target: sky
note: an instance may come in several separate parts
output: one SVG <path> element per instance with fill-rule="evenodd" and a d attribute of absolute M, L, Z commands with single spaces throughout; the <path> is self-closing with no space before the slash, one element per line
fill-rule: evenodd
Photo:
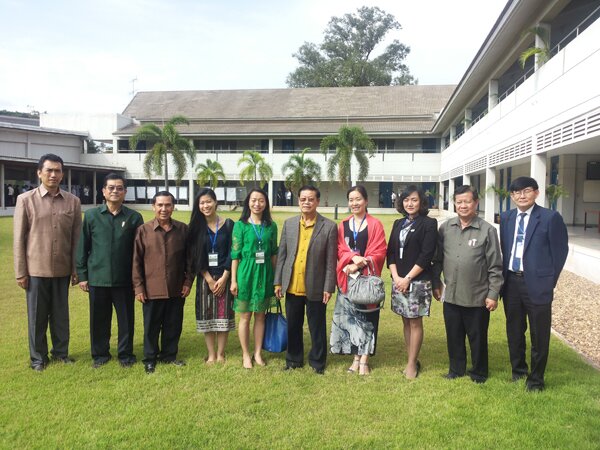
<path fill-rule="evenodd" d="M 376 6 L 393 15 L 403 28 L 389 35 L 412 48 L 405 62 L 421 85 L 458 84 L 508 0 L 221 0 L 0 0 L 0 109 L 45 112 L 113 113 L 122 112 L 132 98 L 132 91 L 286 88 L 286 76 L 299 65 L 293 55 L 304 42 L 322 43 L 323 33 L 331 17 L 355 12 L 360 6 Z"/>

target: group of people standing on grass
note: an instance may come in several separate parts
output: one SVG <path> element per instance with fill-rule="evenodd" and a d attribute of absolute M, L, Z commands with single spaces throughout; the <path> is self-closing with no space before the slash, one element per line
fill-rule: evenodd
<path fill-rule="evenodd" d="M 306 314 L 312 344 L 307 360 L 316 374 L 324 374 L 328 352 L 354 356 L 348 373 L 370 374 L 369 358 L 376 352 L 381 304 L 356 305 L 352 292 L 360 274 L 380 276 L 386 260 L 392 276 L 391 310 L 402 317 L 407 358 L 404 375 L 414 380 L 422 370 L 419 355 L 423 339 L 423 317 L 429 315 L 432 296 L 442 301 L 449 359 L 448 380 L 468 375 L 475 382 L 485 382 L 488 376 L 487 336 L 490 314 L 503 296 L 513 381 L 526 377 L 527 390 L 543 390 L 550 335 L 552 294 L 568 253 L 566 226 L 559 214 L 535 204 L 540 189 L 534 179 L 520 176 L 509 187 L 517 208 L 502 214 L 499 241 L 495 228 L 477 216 L 478 192 L 470 186 L 457 187 L 453 198 L 457 215 L 438 227 L 435 219 L 428 217 L 428 199 L 423 191 L 411 185 L 399 195 L 395 204 L 402 217 L 394 222 L 387 244 L 382 223 L 368 213 L 368 192 L 357 184 L 346 192 L 351 215 L 337 224 L 317 213 L 321 194 L 315 186 L 304 186 L 297 191 L 300 215 L 285 220 L 279 242 L 277 224 L 272 220 L 267 193 L 257 188 L 248 192 L 239 222 L 218 216 L 216 194 L 209 188 L 199 190 L 188 226 L 171 218 L 175 201 L 168 191 L 157 192 L 151 202 L 155 217 L 144 224 L 141 215 L 123 205 L 127 186 L 122 176 L 110 173 L 103 184 L 104 205 L 86 211 L 82 223 L 79 199 L 59 188 L 64 166 L 58 155 L 46 154 L 38 162 L 39 187 L 18 197 L 14 223 L 14 249 L 17 284 L 27 291 L 30 357 L 31 368 L 40 371 L 49 363 L 46 330 L 50 324 L 53 360 L 73 363 L 68 355 L 69 331 L 67 298 L 69 281 L 89 293 L 91 349 L 94 369 L 111 360 L 109 344 L 113 306 L 118 320 L 118 360 L 124 368 L 137 362 L 133 352 L 134 298 L 143 303 L 144 327 L 144 366 L 147 373 L 154 373 L 157 362 L 184 365 L 177 357 L 185 301 L 197 277 L 195 306 L 197 330 L 205 335 L 208 364 L 224 362 L 228 333 L 235 329 L 235 312 L 239 315 L 238 331 L 244 369 L 266 364 L 262 354 L 266 310 L 284 296 L 288 323 L 288 342 L 285 371 L 304 366 L 303 323 Z M 326 307 L 337 289 L 329 340 L 327 334 Z M 525 360 L 527 321 L 531 332 L 531 368 Z M 466 337 L 470 345 L 472 367 L 467 372 Z"/>

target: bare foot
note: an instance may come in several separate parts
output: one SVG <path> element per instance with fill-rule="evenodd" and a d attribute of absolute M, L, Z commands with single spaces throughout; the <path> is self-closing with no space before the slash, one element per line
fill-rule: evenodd
<path fill-rule="evenodd" d="M 219 363 L 225 363 L 226 359 L 224 355 L 220 355 L 218 356 L 217 357 L 216 362 Z"/>
<path fill-rule="evenodd" d="M 263 360 L 261 355 L 259 354 L 255 354 L 254 357 L 254 361 L 255 361 L 257 365 L 262 366 L 266 366 L 266 362 Z"/>
<path fill-rule="evenodd" d="M 250 355 L 244 355 L 243 358 L 243 367 L 247 369 L 251 369 L 253 366 L 252 361 L 252 357 L 251 359 Z"/>
<path fill-rule="evenodd" d="M 211 365 L 215 363 L 216 361 L 216 359 L 210 357 L 206 357 L 208 358 L 205 358 L 205 362 L 207 365 Z"/>
<path fill-rule="evenodd" d="M 359 375 L 363 376 L 365 375 L 369 375 L 371 372 L 371 370 L 368 364 L 369 363 L 360 363 L 359 366 Z"/>

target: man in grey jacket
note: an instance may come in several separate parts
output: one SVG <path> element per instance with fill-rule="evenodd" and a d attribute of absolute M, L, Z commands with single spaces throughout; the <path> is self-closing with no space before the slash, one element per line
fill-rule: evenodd
<path fill-rule="evenodd" d="M 303 328 L 305 308 L 312 342 L 312 347 L 309 354 L 309 364 L 317 374 L 324 374 L 327 353 L 326 306 L 335 290 L 336 282 L 337 242 L 337 227 L 335 223 L 317 213 L 320 200 L 320 192 L 315 186 L 304 186 L 297 192 L 301 215 L 285 220 L 282 230 L 274 281 L 276 297 L 281 298 L 286 294 L 286 309 L 288 324 L 288 345 L 285 370 L 303 367 L 304 361 Z"/>

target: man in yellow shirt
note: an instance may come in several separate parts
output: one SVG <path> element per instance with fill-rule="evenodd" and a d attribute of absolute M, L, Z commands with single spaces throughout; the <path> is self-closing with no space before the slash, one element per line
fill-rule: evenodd
<path fill-rule="evenodd" d="M 286 309 L 288 324 L 288 345 L 285 370 L 303 367 L 304 361 L 303 329 L 305 309 L 311 336 L 312 346 L 308 356 L 309 364 L 317 374 L 324 374 L 327 352 L 326 306 L 334 291 L 336 284 L 337 240 L 337 227 L 335 223 L 317 213 L 320 200 L 320 192 L 315 186 L 304 186 L 297 192 L 301 215 L 285 220 L 282 230 L 274 281 L 276 297 L 281 298 L 286 295 Z"/>

